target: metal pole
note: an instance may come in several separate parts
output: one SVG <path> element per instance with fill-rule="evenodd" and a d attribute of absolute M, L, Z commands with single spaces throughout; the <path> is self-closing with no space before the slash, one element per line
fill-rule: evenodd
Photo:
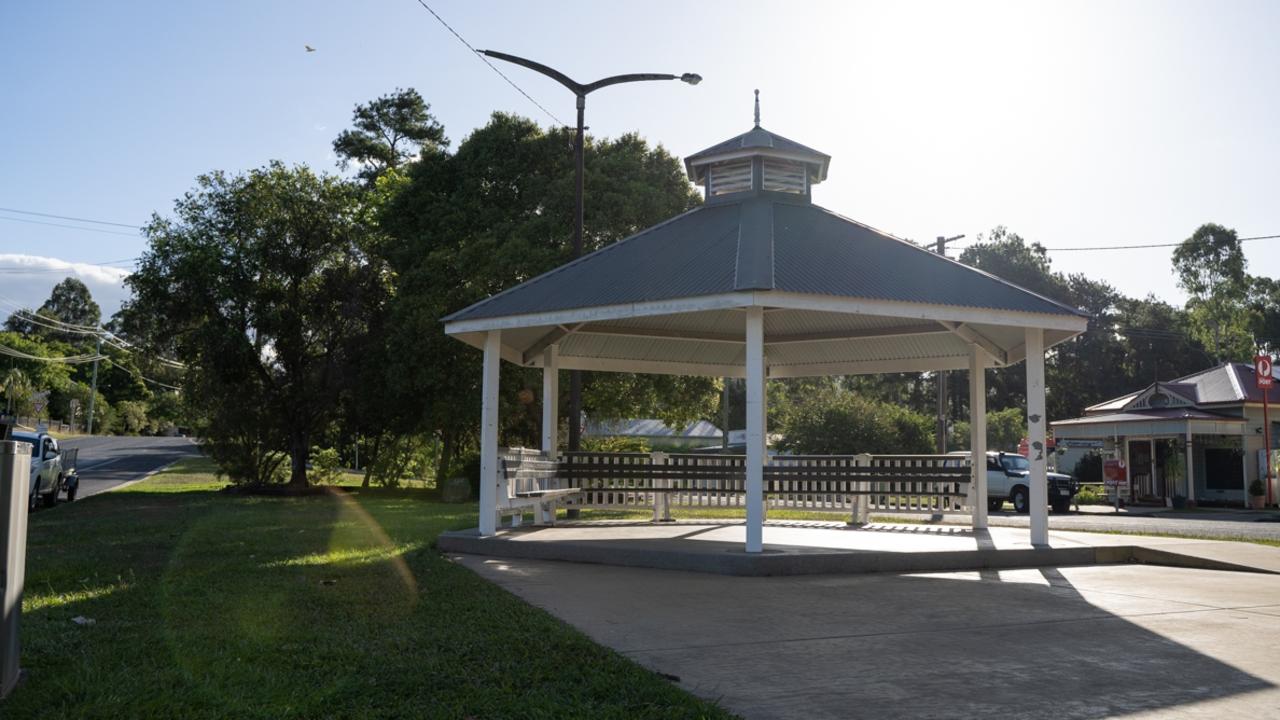
<path fill-rule="evenodd" d="M 575 174 L 575 220 L 573 242 L 573 258 L 579 258 L 583 249 L 584 221 L 584 133 L 585 94 L 577 94 L 577 125 L 574 146 Z M 581 372 L 575 369 L 570 372 L 569 422 L 568 450 L 578 452 L 581 448 Z"/>
<path fill-rule="evenodd" d="M 99 360 L 95 359 L 93 365 L 91 391 L 89 402 L 86 433 L 92 436 L 96 395 L 97 393 L 98 372 Z M 96 355 L 101 356 L 102 340 L 101 335 L 96 335 Z"/>
<path fill-rule="evenodd" d="M 25 574 L 27 514 L 31 455 L 27 444 L 3 440 L 0 444 L 0 513 L 0 563 L 4 563 L 0 570 L 0 639 L 0 699 L 7 697 L 21 679 L 22 673 L 19 668 L 20 648 L 19 629 Z"/>

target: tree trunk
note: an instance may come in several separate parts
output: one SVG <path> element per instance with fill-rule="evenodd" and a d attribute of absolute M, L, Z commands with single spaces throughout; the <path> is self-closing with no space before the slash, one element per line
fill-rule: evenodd
<path fill-rule="evenodd" d="M 289 484 L 295 487 L 304 488 L 308 486 L 307 469 L 307 464 L 309 457 L 309 436 L 304 432 L 295 432 L 290 434 L 289 452 L 291 463 L 291 474 Z"/>
<path fill-rule="evenodd" d="M 384 433 L 380 432 L 375 436 L 371 453 L 366 456 L 366 467 L 362 482 L 362 489 L 366 489 L 370 487 L 370 481 L 374 466 L 378 459 L 381 444 Z"/>
<path fill-rule="evenodd" d="M 443 432 L 441 438 L 442 442 L 435 479 L 437 488 L 443 487 L 443 482 L 448 479 L 447 474 L 452 459 L 453 449 L 453 440 L 452 433 L 447 432 Z"/>

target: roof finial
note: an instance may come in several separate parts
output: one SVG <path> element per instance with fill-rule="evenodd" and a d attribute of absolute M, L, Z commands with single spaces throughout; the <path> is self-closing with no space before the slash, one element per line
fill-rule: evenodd
<path fill-rule="evenodd" d="M 754 94 L 755 94 L 754 115 L 754 124 L 756 128 L 760 128 L 760 112 L 759 93 L 759 89 L 755 89 Z"/>

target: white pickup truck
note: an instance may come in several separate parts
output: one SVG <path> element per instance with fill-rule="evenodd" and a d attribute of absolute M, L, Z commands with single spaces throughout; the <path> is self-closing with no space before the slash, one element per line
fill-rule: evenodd
<path fill-rule="evenodd" d="M 78 478 L 76 473 L 77 449 L 61 451 L 56 439 L 46 433 L 38 432 L 12 432 L 12 440 L 29 445 L 31 449 L 31 460 L 29 502 L 29 508 L 33 509 L 42 501 L 47 506 L 54 506 L 58 501 L 60 493 L 65 492 L 68 501 L 74 501 L 78 488 Z"/>
<path fill-rule="evenodd" d="M 1030 463 L 1024 456 L 1012 453 L 998 452 L 987 452 L 987 491 L 989 511 L 1000 511 L 1006 499 L 1013 504 L 1015 512 L 1022 514 L 1029 513 L 1030 499 L 1028 478 L 1030 473 Z M 1055 513 L 1064 513 L 1068 511 L 1073 498 L 1078 490 L 1078 485 L 1072 476 L 1054 472 L 1047 472 L 1049 504 Z M 962 451 L 950 454 L 968 458 L 970 453 Z"/>

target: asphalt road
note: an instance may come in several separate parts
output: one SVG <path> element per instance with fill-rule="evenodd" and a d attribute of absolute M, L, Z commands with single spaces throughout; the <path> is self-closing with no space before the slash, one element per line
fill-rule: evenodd
<path fill-rule="evenodd" d="M 80 448 L 78 463 L 80 482 L 78 499 L 108 491 L 121 485 L 140 478 L 181 458 L 197 454 L 197 447 L 192 439 L 180 437 L 131 437 L 96 436 L 71 438 L 59 443 L 66 448 Z"/>

